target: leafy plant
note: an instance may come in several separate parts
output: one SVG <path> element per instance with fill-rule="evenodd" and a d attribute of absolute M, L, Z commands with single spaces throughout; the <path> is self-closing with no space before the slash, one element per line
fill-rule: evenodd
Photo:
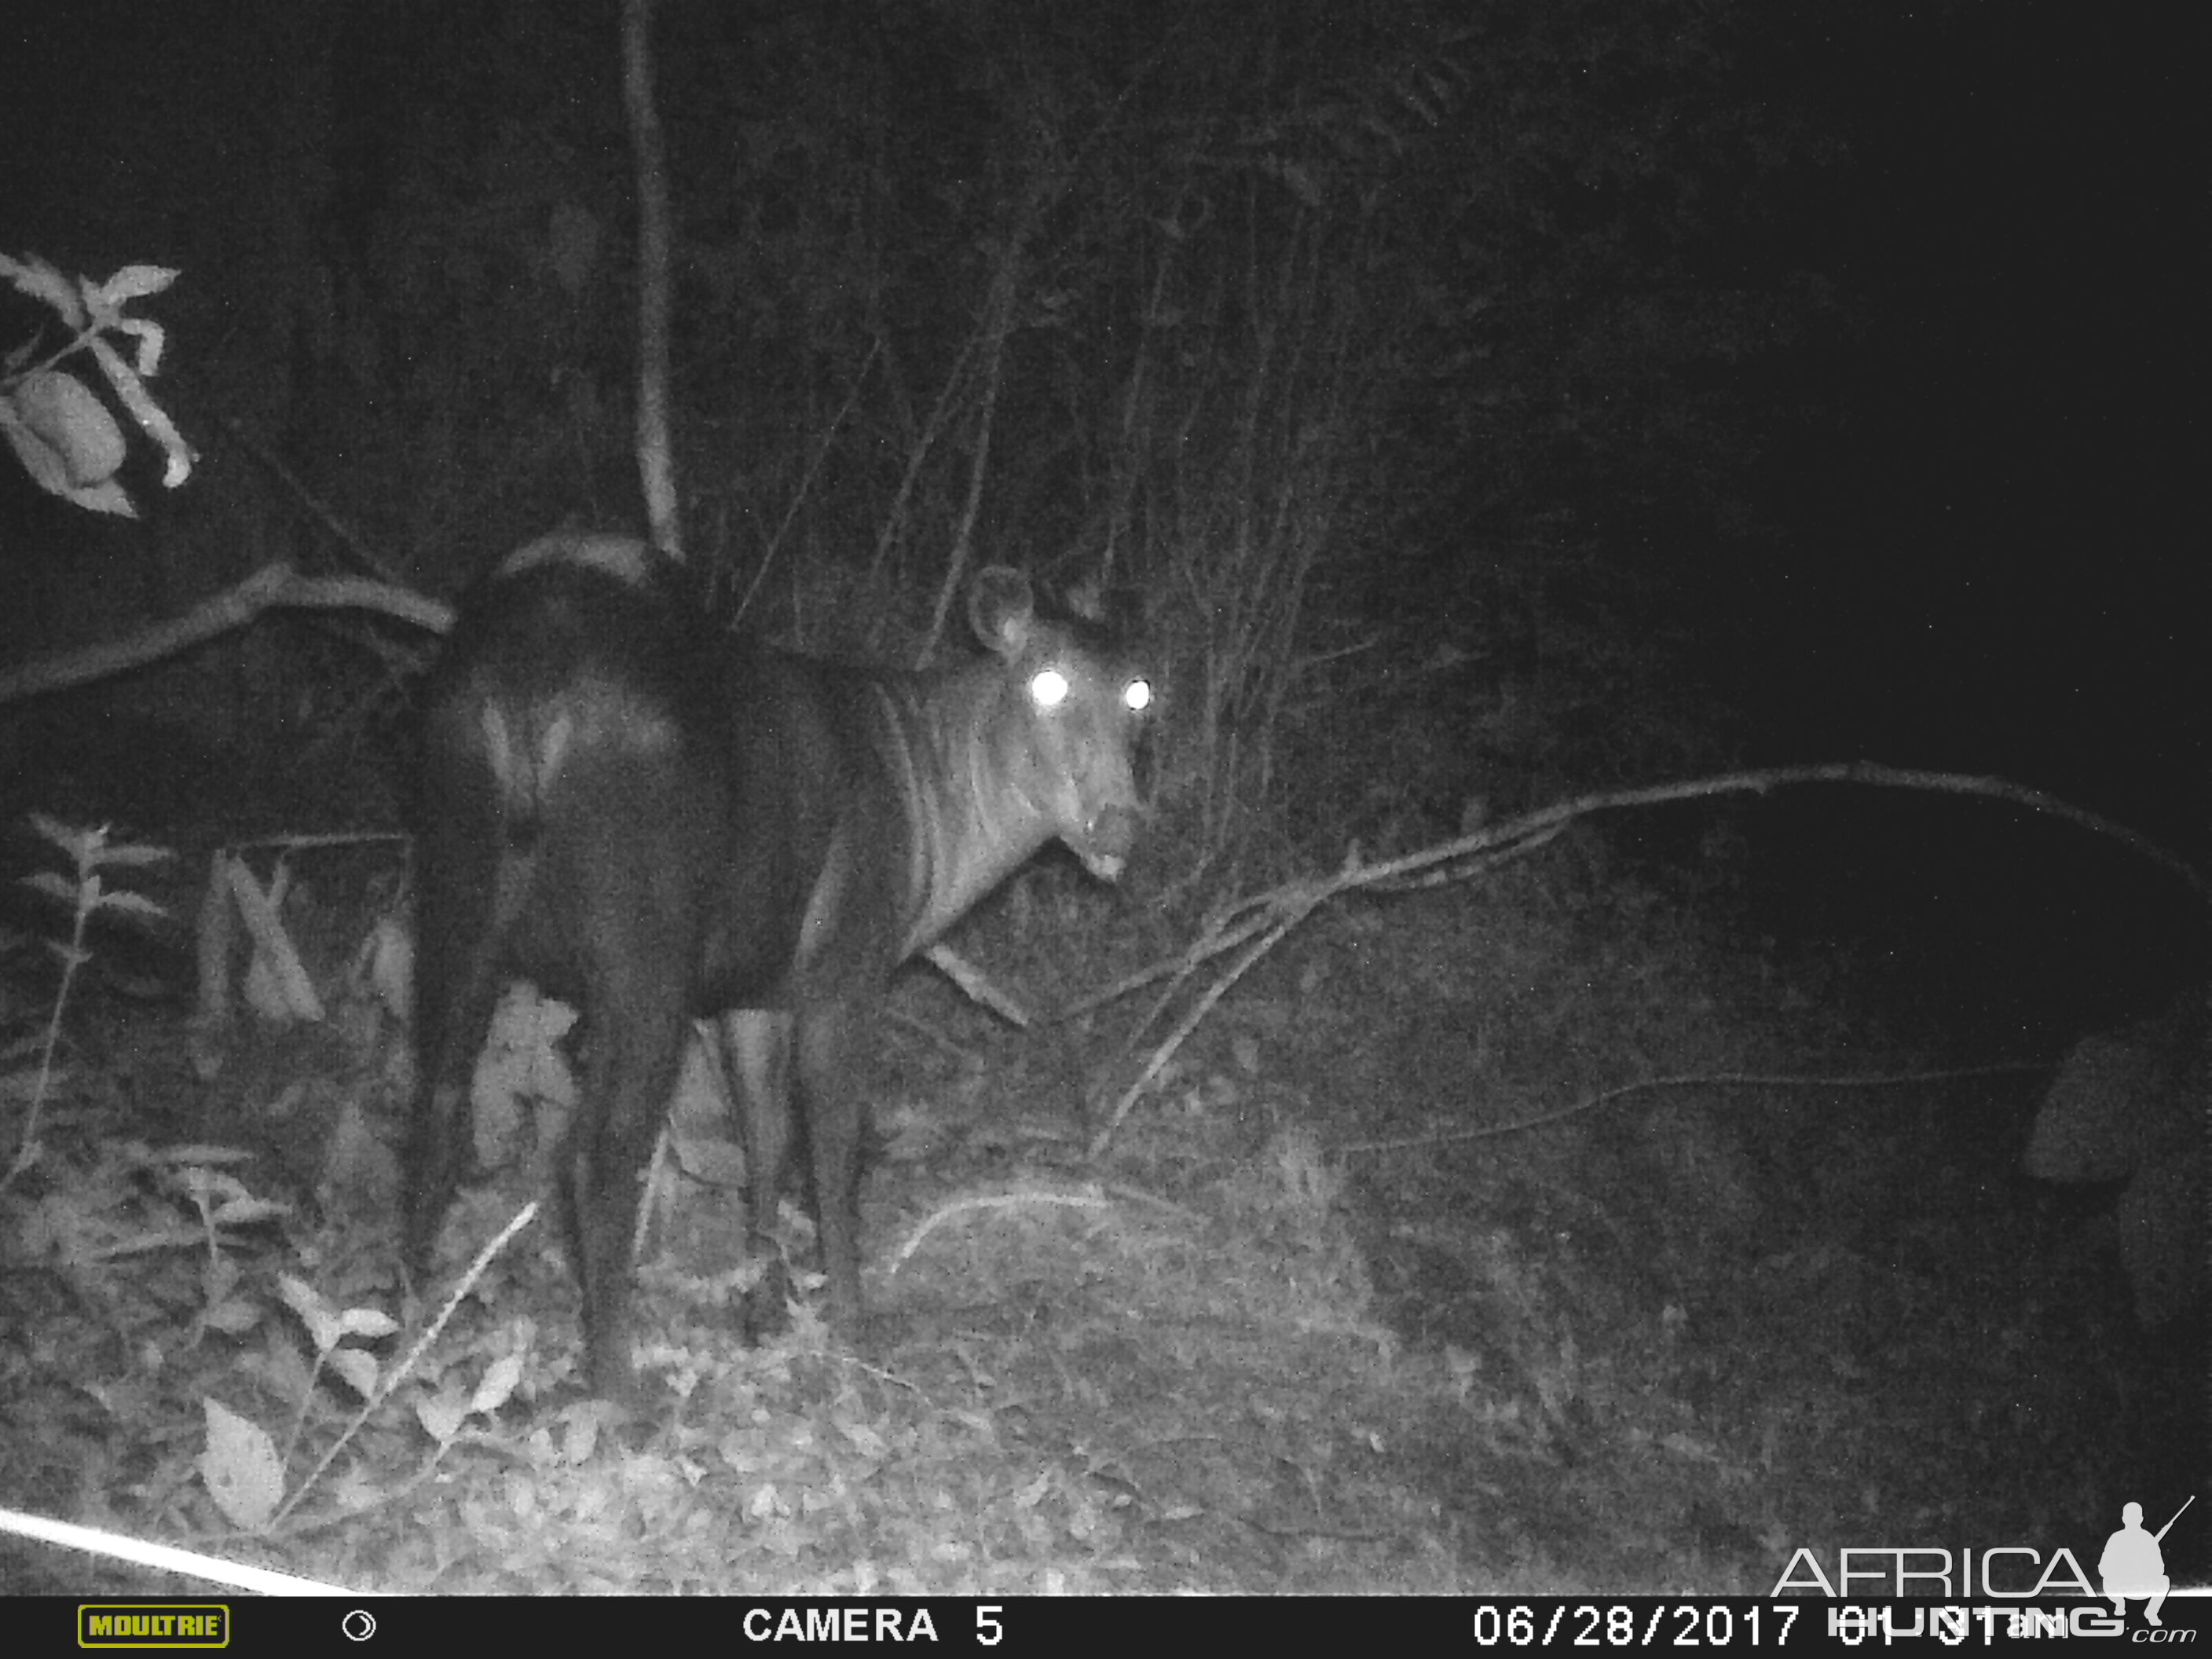
<path fill-rule="evenodd" d="M 90 357 L 124 408 L 166 454 L 163 485 L 174 489 L 188 478 L 195 453 L 144 384 L 158 372 L 166 337 L 160 324 L 126 313 L 130 303 L 165 291 L 179 273 L 168 268 L 143 264 L 125 266 L 102 283 L 68 276 L 34 254 L 19 261 L 0 253 L 0 274 L 21 293 L 50 307 L 70 332 L 66 343 L 42 353 L 35 338 L 10 351 L 0 374 L 0 429 L 33 481 L 53 495 L 93 511 L 135 518 L 135 508 L 116 477 L 127 456 L 127 440 L 113 416 L 86 381 L 59 365 L 80 353 Z M 120 337 L 134 343 L 133 358 L 127 362 L 114 343 Z"/>
<path fill-rule="evenodd" d="M 2 1193 L 37 1161 L 39 1120 L 54 1086 L 64 1016 L 78 975 L 92 958 L 86 939 L 94 917 L 109 915 L 144 922 L 161 919 L 166 913 L 145 895 L 109 884 L 110 872 L 141 870 L 167 861 L 175 855 L 165 847 L 112 842 L 110 827 L 75 828 L 35 812 L 28 819 L 33 832 L 68 858 L 70 874 L 45 870 L 18 878 L 21 884 L 67 906 L 70 917 L 68 939 L 45 941 L 62 966 L 62 975 L 49 1014 L 35 1073 L 28 1079 L 29 1106 L 13 1160 L 0 1178 Z M 24 1081 L 18 1076 L 0 1079 L 0 1093 Z"/>

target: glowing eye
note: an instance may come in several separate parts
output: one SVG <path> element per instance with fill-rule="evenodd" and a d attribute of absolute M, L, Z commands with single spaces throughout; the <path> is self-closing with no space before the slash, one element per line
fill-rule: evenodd
<path fill-rule="evenodd" d="M 1153 696 L 1148 682 L 1141 678 L 1131 680 L 1123 690 L 1122 698 L 1126 707 L 1133 713 L 1141 712 L 1149 707 Z"/>
<path fill-rule="evenodd" d="M 1048 709 L 1056 708 L 1066 699 L 1071 690 L 1070 682 L 1058 670 L 1048 668 L 1038 672 L 1029 683 L 1030 696 L 1038 707 Z"/>

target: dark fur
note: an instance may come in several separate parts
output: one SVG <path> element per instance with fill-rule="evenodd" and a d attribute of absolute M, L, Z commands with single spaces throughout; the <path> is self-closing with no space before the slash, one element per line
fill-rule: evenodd
<path fill-rule="evenodd" d="M 979 632 L 1001 655 L 940 676 L 877 674 L 743 644 L 708 627 L 672 578 L 635 544 L 568 537 L 526 548 L 471 603 L 428 687 L 418 842 L 417 1032 L 423 1073 L 407 1162 L 406 1257 L 424 1271 L 466 1158 L 469 1079 L 505 980 L 524 976 L 582 1012 L 579 1109 L 559 1166 L 572 1255 L 582 1284 L 592 1386 L 616 1397 L 630 1392 L 629 1259 L 642 1166 L 662 1126 L 692 1020 L 715 1017 L 740 1090 L 754 1236 L 763 1249 L 798 1105 L 807 1148 L 833 1324 L 852 1337 L 860 1317 L 857 1179 L 865 1109 L 848 1061 L 893 969 L 1021 860 L 1058 835 L 1110 877 L 1126 851 L 1135 807 L 1128 758 L 1136 721 L 1118 706 L 1121 676 L 1030 612 L 1026 586 L 1006 572 L 979 584 L 970 607 Z M 1073 665 L 1079 695 L 1048 719 L 1028 710 L 1023 684 L 1045 656 Z M 1060 777 L 1074 779 L 1084 821 L 1061 823 L 1037 799 Z"/>

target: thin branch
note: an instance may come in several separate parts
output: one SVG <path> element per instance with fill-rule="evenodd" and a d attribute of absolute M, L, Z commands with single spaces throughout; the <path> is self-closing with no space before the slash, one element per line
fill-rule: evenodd
<path fill-rule="evenodd" d="M 971 358 L 988 325 L 984 319 L 963 341 L 946 375 L 921 433 L 915 439 L 892 502 L 886 511 L 865 586 L 872 591 L 906 522 L 909 503 L 918 486 L 923 467 L 953 418 L 956 393 L 963 388 Z"/>
<path fill-rule="evenodd" d="M 1029 1029 L 1032 1023 L 1026 1011 L 995 987 L 985 974 L 940 942 L 927 948 L 927 958 L 957 985 L 970 999 L 1018 1029 Z"/>
<path fill-rule="evenodd" d="M 951 605 L 971 562 L 973 534 L 989 465 L 998 402 L 1003 382 L 1005 344 L 1012 325 L 1024 227 L 1010 234 L 1000 252 L 986 307 L 981 407 L 977 414 L 976 434 L 969 460 L 968 489 L 944 579 L 916 660 L 926 664 L 941 640 Z"/>
<path fill-rule="evenodd" d="M 1309 904 L 1268 929 L 1203 994 L 1195 1006 L 1152 1055 L 1139 1076 L 1123 1093 L 1108 1119 L 1093 1137 L 1087 1150 L 1091 1158 L 1099 1157 L 1147 1085 L 1239 978 L 1309 914 L 1313 905 Z"/>
<path fill-rule="evenodd" d="M 1687 1088 L 1889 1088 L 1921 1084 L 2051 1073 L 2052 1061 L 2007 1061 L 1964 1067 L 1950 1067 L 1881 1074 L 1808 1076 L 1732 1073 L 1677 1074 L 1636 1080 L 1583 1097 L 1570 1105 L 1505 1123 L 1450 1130 L 1433 1134 L 1350 1143 L 1329 1149 L 1333 1154 L 1347 1156 L 1415 1149 L 1514 1134 L 1571 1118 L 1620 1098 L 1646 1091 Z"/>
<path fill-rule="evenodd" d="M 1073 1192 L 1046 1191 L 1012 1193 L 959 1199 L 945 1204 L 918 1224 L 893 1253 L 889 1271 L 893 1275 L 914 1255 L 932 1232 L 959 1216 L 1044 1206 L 1109 1209 L 1112 1203 L 1094 1186 Z"/>
<path fill-rule="evenodd" d="M 1998 778 L 1895 768 L 1868 761 L 1759 769 L 1668 784 L 1583 795 L 1462 837 L 1375 865 L 1363 864 L 1354 846 L 1341 869 L 1328 878 L 1301 878 L 1227 907 L 1210 918 L 1200 939 L 1182 951 L 1062 1012 L 1063 1017 L 1089 1010 L 1166 975 L 1175 981 L 1127 1039 L 1121 1053 L 1127 1053 L 1200 964 L 1257 937 L 1147 1060 L 1136 1081 L 1126 1089 L 1091 1145 L 1096 1157 L 1148 1085 L 1234 981 L 1322 902 L 1354 890 L 1401 890 L 1468 879 L 1549 842 L 1575 819 L 1602 811 L 1807 784 L 1844 784 L 1954 794 L 2007 802 L 2107 836 L 2178 878 L 2207 906 L 2212 906 L 2212 883 L 2190 863 L 2140 832 L 2048 793 Z"/>
<path fill-rule="evenodd" d="M 671 216 L 663 134 L 653 98 L 652 41 L 653 0 L 625 0 L 622 20 L 624 99 L 634 152 L 639 207 L 639 354 L 635 441 L 641 478 L 653 544 L 679 562 L 684 556 L 679 497 L 675 477 L 669 408 L 671 281 Z"/>
<path fill-rule="evenodd" d="M 453 607 L 435 599 L 383 581 L 357 577 L 303 578 L 289 563 L 279 562 L 264 567 L 198 605 L 184 615 L 150 624 L 123 638 L 33 659 L 0 673 L 0 706 L 84 684 L 173 656 L 252 623 L 267 611 L 285 609 L 369 611 L 394 618 L 430 633 L 443 634 L 452 628 Z"/>
<path fill-rule="evenodd" d="M 401 575 L 356 532 L 345 524 L 279 456 L 251 432 L 240 420 L 226 414 L 216 415 L 217 423 L 249 456 L 275 476 L 302 507 L 367 573 L 395 586 L 404 586 Z"/>
<path fill-rule="evenodd" d="M 784 514 L 765 544 L 746 590 L 732 613 L 732 621 L 745 617 L 799 511 L 810 496 L 814 482 L 830 453 L 835 441 L 883 348 L 880 335 L 872 341 L 869 353 L 852 380 L 842 405 L 823 430 L 806 467 L 787 506 Z"/>

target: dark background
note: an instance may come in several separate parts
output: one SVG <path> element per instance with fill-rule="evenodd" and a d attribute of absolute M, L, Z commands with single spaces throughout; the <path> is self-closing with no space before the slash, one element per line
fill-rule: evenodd
<path fill-rule="evenodd" d="M 676 411 L 691 544 L 771 629 L 865 650 L 933 592 L 955 540 L 1065 576 L 1102 566 L 1144 594 L 1182 677 L 1163 782 L 1174 864 L 1236 869 L 1416 841 L 1588 787 L 1777 761 L 1857 758 L 2007 777 L 2111 816 L 2201 861 L 2208 822 L 2203 708 L 2204 557 L 2181 497 L 2203 453 L 2197 376 L 2204 203 L 2189 33 L 2167 11 L 2032 4 L 1340 5 L 666 7 L 659 19 L 659 88 L 678 224 Z M 554 524 L 639 521 L 629 428 L 634 192 L 610 6 L 243 3 L 188 21 L 160 6 L 83 4 L 9 24 L 0 187 L 8 246 L 96 276 L 130 260 L 178 265 L 164 395 L 206 460 L 183 491 L 141 487 L 142 522 L 93 521 L 0 469 L 0 647 L 19 661 L 174 613 L 274 556 L 313 570 L 377 566 L 447 596 L 504 549 Z M 1988 805 L 1825 791 L 1743 810 L 1746 921 L 1775 938 L 1861 937 L 1922 958 L 1894 986 L 1908 1006 L 1947 986 L 1969 1047 L 2021 1031 L 2041 1047 L 2154 1001 L 2202 951 L 2202 916 L 2179 884 L 2113 845 Z M 388 823 L 414 638 L 378 623 L 276 619 L 156 673 L 18 711 L 19 754 L 116 750 L 101 769 L 243 800 L 334 755 L 322 815 Z M 1704 810 L 1617 831 L 1664 860 L 1710 852 Z M 33 338 L 40 313 L 11 300 L 7 337 Z M 133 721 L 163 722 L 157 765 Z"/>
<path fill-rule="evenodd" d="M 1216 4 L 852 0 L 817 7 L 665 0 L 655 35 L 676 234 L 674 416 L 690 554 L 752 626 L 820 647 L 907 657 L 954 556 L 1111 580 L 1147 609 L 1164 695 L 1157 810 L 1121 915 L 1164 951 L 1224 896 L 1603 790 L 1752 766 L 1858 759 L 2012 780 L 2132 827 L 2203 869 L 2208 856 L 2201 319 L 2206 287 L 2203 49 L 2180 9 L 1958 0 L 1252 0 Z M 170 331 L 158 394 L 204 456 L 188 485 L 163 493 L 144 453 L 127 471 L 142 519 L 100 520 L 48 499 L 0 460 L 0 669 L 174 617 L 267 562 L 392 578 L 448 599 L 509 548 L 556 525 L 634 526 L 635 199 L 613 5 L 246 0 L 213 9 L 88 0 L 0 23 L 0 249 L 97 277 L 139 261 L 183 272 L 144 312 Z M 1429 1111 L 1611 1085 L 1623 1073 L 1759 1052 L 1855 1073 L 1926 1060 L 2054 1062 L 2081 1036 L 2157 1009 L 2206 963 L 2203 897 L 2118 840 L 1987 799 L 1821 787 L 1602 817 L 1499 886 L 1311 928 L 1307 975 L 1239 989 L 1342 1133 L 1426 1131 Z M 1751 1401 L 1797 1387 L 1933 1486 L 2087 1493 L 2070 1527 L 2106 1526 L 2110 1481 L 2154 1497 L 2202 1462 L 2202 1330 L 2134 1350 L 2115 1269 L 2087 1291 L 2070 1278 L 2105 1189 L 2050 1200 L 2015 1175 L 2040 1078 L 1972 1097 L 1701 1103 L 1674 1138 L 1623 1115 L 1611 1183 L 1575 1140 L 1536 1187 L 1613 1218 L 1626 1258 L 1690 1305 L 1714 1397 Z M 176 841 L 398 823 L 422 634 L 373 614 L 276 616 L 123 679 L 0 708 L 0 817 L 36 808 Z M 1434 1161 L 1433 1220 L 1488 1234 L 1510 1164 L 1480 1145 Z M 1771 1474 L 1858 1527 L 1851 1464 L 1809 1432 Z M 1930 1454 L 1897 1437 L 1905 1397 L 1972 1407 Z M 1854 1301 L 1865 1342 L 1812 1289 L 1835 1264 L 1907 1293 Z M 1379 1265 L 1419 1181 L 1394 1166 L 1366 1192 Z M 38 306 L 3 295 L 0 349 L 58 338 Z M 1639 1291 L 1588 1352 L 1624 1352 L 1659 1297 Z M 1926 1182 L 1915 1250 L 1867 1233 Z M 1729 1193 L 1741 1213 L 1739 1283 L 1710 1270 Z M 1075 956 L 1047 908 L 1023 911 L 1036 957 Z M 1726 1322 L 1775 1264 L 1777 1320 Z M 1468 1297 L 1464 1343 L 1497 1328 L 1498 1295 Z M 1530 1260 L 1569 1235 L 1536 1205 Z M 1760 1557 L 1733 1514 L 1716 1553 Z M 1473 1468 L 1469 1512 L 1510 1512 Z M 1712 1156 L 1796 1135 L 1771 1162 Z M 1551 1290 L 1518 1309 L 1550 1342 Z M 2011 1474 L 1955 1470 L 1969 1441 Z"/>
<path fill-rule="evenodd" d="M 890 194 L 912 242 L 878 234 L 884 333 L 919 359 L 953 340 L 979 301 L 956 264 L 923 282 L 916 263 L 1013 212 L 1021 187 L 1060 191 L 1036 228 L 1039 267 L 1086 253 L 1051 242 L 1133 216 L 1157 179 L 1115 173 L 1179 158 L 1221 196 L 1269 139 L 1274 167 L 1337 166 L 1323 216 L 1381 222 L 1336 280 L 1370 320 L 1364 349 L 1427 348 L 1428 361 L 1364 365 L 1384 387 L 1361 411 L 1363 522 L 1334 549 L 1357 604 L 1432 607 L 1509 538 L 1565 520 L 1636 580 L 1626 625 L 1658 618 L 1680 633 L 1680 661 L 1747 714 L 1760 750 L 1855 754 L 2015 774 L 2189 842 L 2203 834 L 2198 649 L 2204 561 L 2176 509 L 2202 441 L 2192 385 L 2204 229 L 2188 34 L 2153 8 L 1799 5 L 1567 6 L 1162 8 L 667 6 L 659 27 L 684 275 L 704 287 L 712 257 L 752 262 L 717 293 L 687 286 L 679 304 L 679 392 L 711 400 L 708 362 L 750 366 L 744 449 L 697 434 L 696 492 L 764 477 L 800 406 L 783 371 L 832 334 L 802 312 L 854 302 L 828 234 L 870 183 Z M 586 371 L 611 400 L 626 394 L 626 291 L 592 313 L 537 314 L 548 216 L 568 202 L 594 216 L 600 284 L 628 283 L 629 186 L 611 8 L 241 5 L 188 21 L 158 6 L 94 3 L 28 13 L 9 27 L 1 195 L 11 247 L 97 274 L 129 259 L 176 264 L 185 275 L 164 307 L 181 418 L 222 470 L 228 416 L 349 506 L 366 534 L 446 589 L 508 538 L 578 514 L 623 520 L 634 504 L 621 443 L 592 448 L 593 476 L 533 451 L 463 479 L 443 524 L 407 523 L 397 465 L 427 416 L 498 423 Z M 88 622 L 52 597 L 88 578 L 68 539 L 93 532 L 8 483 L 11 643 Z M 1002 507 L 1013 533 L 1083 535 L 1082 481 L 1063 477 L 1049 500 Z M 1097 276 L 1081 345 L 1110 387 L 1116 285 L 1142 279 L 1136 260 Z M 172 556 L 175 599 L 231 573 L 247 550 L 195 541 Z M 1014 428 L 1006 475 L 1048 467 L 1018 452 L 1071 439 Z M 1607 313 L 1626 295 L 1653 302 L 1638 343 Z M 750 500 L 729 535 L 743 563 L 765 533 Z M 446 465 L 483 459 L 483 434 L 456 432 Z M 781 260 L 791 291 L 763 292 L 758 277 Z"/>

